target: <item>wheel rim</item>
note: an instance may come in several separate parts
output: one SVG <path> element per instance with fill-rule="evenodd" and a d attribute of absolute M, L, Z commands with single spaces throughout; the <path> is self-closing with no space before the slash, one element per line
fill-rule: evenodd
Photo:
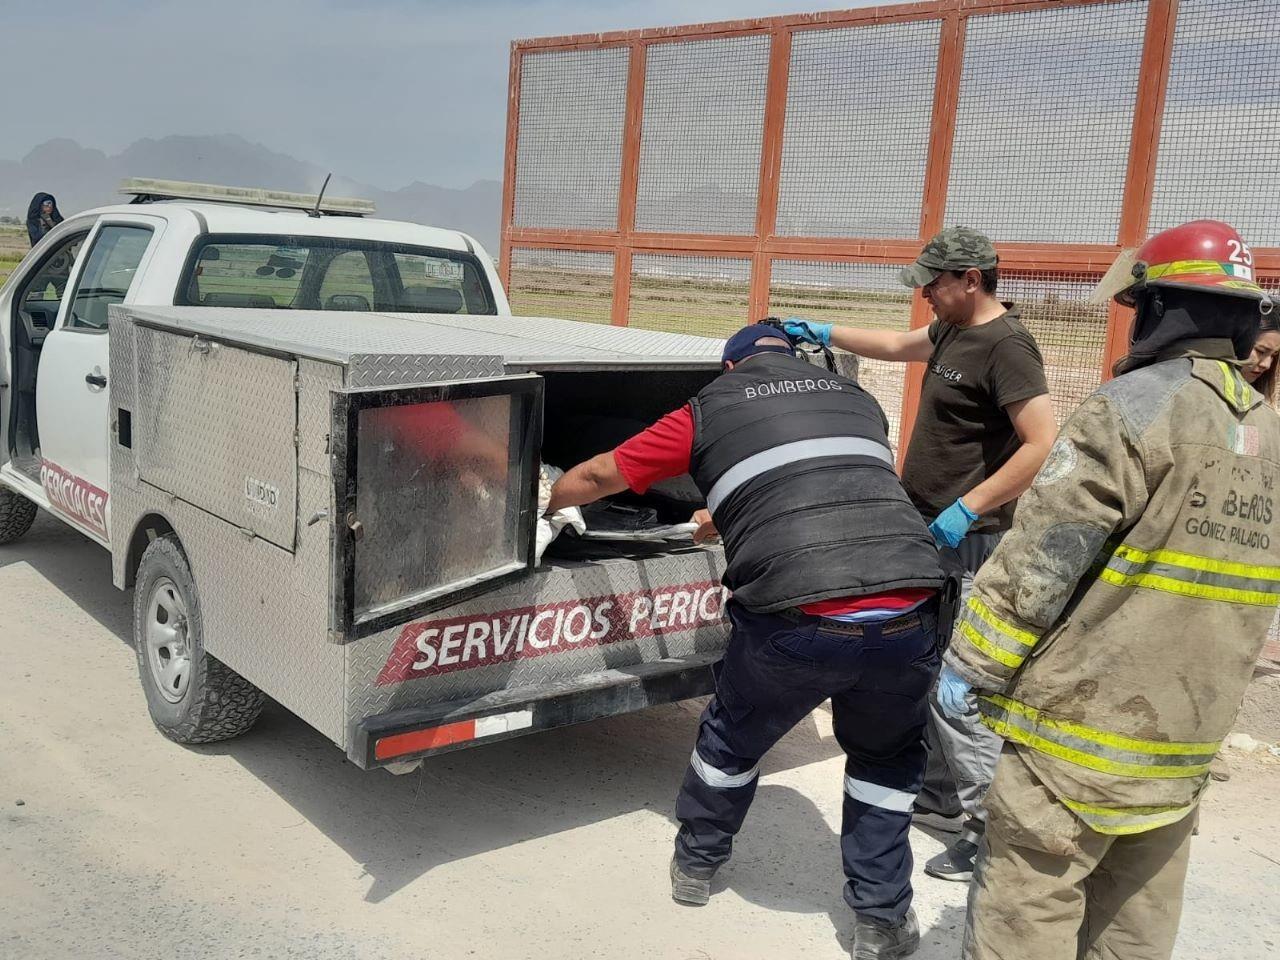
<path fill-rule="evenodd" d="M 169 703 L 179 703 L 187 693 L 191 672 L 191 651 L 188 634 L 189 624 L 186 605 L 174 582 L 166 577 L 161 577 L 153 585 L 148 598 L 145 631 L 146 657 L 155 685 Z"/>

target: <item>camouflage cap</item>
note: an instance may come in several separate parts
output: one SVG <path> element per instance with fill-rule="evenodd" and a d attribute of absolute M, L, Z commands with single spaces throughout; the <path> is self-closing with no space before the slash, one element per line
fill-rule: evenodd
<path fill-rule="evenodd" d="M 960 226 L 943 229 L 927 243 L 914 263 L 899 271 L 899 281 L 908 287 L 919 288 L 932 282 L 943 272 L 948 270 L 987 269 L 997 266 L 998 258 L 992 243 L 984 234 L 967 227 Z"/>

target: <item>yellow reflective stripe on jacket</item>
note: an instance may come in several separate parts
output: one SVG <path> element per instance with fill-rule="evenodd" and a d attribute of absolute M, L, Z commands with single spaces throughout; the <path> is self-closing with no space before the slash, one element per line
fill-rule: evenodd
<path fill-rule="evenodd" d="M 1096 832 L 1112 835 L 1131 835 L 1170 825 L 1181 820 L 1194 810 L 1199 800 L 1183 805 L 1167 806 L 1102 807 L 1075 801 L 1064 797 L 1060 801 L 1071 810 L 1088 826 Z"/>
<path fill-rule="evenodd" d="M 999 695 L 993 694 L 978 697 L 984 723 L 1004 738 L 1066 761 L 1105 773 L 1138 778 L 1186 778 L 1200 776 L 1206 772 L 1221 743 L 1170 742 L 1141 739 L 1096 729 L 1073 721 L 1048 716 L 1029 706 Z"/>
<path fill-rule="evenodd" d="M 1253 405 L 1253 391 L 1236 368 L 1224 361 L 1217 361 L 1224 378 L 1224 389 L 1230 403 L 1241 411 L 1246 411 Z"/>
<path fill-rule="evenodd" d="M 1115 549 L 1098 576 L 1104 581 L 1120 587 L 1140 587 L 1204 599 L 1264 606 L 1280 606 L 1280 567 L 1239 563 L 1163 549 L 1145 551 L 1123 544 Z"/>
<path fill-rule="evenodd" d="M 1040 639 L 1036 634 L 1016 627 L 1001 619 L 984 603 L 976 597 L 972 597 L 967 601 L 957 624 L 957 631 L 960 636 L 987 656 L 1001 664 L 1015 669 L 1021 666 L 1027 655 Z"/>

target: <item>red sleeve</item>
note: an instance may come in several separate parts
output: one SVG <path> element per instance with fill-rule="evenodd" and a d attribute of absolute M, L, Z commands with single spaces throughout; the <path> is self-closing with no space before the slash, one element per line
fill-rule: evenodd
<path fill-rule="evenodd" d="M 694 426 L 691 406 L 687 405 L 667 415 L 648 428 L 616 447 L 613 459 L 632 492 L 643 494 L 653 483 L 682 475 L 689 471 L 694 431 Z"/>

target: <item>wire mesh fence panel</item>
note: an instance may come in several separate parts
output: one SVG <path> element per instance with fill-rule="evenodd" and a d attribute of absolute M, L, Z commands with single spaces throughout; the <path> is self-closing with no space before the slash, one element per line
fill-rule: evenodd
<path fill-rule="evenodd" d="M 647 53 L 641 148 L 635 226 L 639 231 L 744 234 L 754 233 L 770 43 L 768 35 L 649 45 Z"/>
<path fill-rule="evenodd" d="M 1000 274 L 999 294 L 1003 300 L 1012 300 L 1018 308 L 1022 322 L 1037 340 L 1044 361 L 1046 377 L 1057 421 L 1061 424 L 1070 413 L 1100 385 L 1107 335 L 1108 306 L 1089 304 L 1086 300 L 1101 277 L 1076 274 L 1039 272 L 1033 273 Z"/>
<path fill-rule="evenodd" d="M 513 314 L 527 316 L 544 316 L 608 324 L 611 318 L 615 262 L 614 254 L 543 249 L 515 248 L 511 256 L 511 280 L 508 292 Z"/>
<path fill-rule="evenodd" d="M 781 318 L 793 316 L 857 327 L 901 331 L 910 329 L 912 293 L 896 280 L 899 267 L 877 264 L 774 260 L 771 274 L 770 313 Z M 858 366 L 859 383 L 880 402 L 890 424 L 890 440 L 897 449 L 907 365 L 860 358 Z"/>
<path fill-rule="evenodd" d="M 1054 242 L 1114 242 L 1118 232 L 1144 36 L 1146 2 L 1076 6 L 1061 5 L 1025 13 L 975 16 L 968 21 L 946 211 L 947 225 L 965 224 L 985 231 L 996 240 Z"/>
<path fill-rule="evenodd" d="M 912 238 L 918 235 L 930 133 L 940 21 L 923 21 L 842 29 L 797 31 L 793 38 L 785 120 L 776 232 L 781 235 Z"/>
<path fill-rule="evenodd" d="M 752 257 L 771 257 L 770 311 L 863 326 L 908 330 L 912 301 L 887 264 L 861 262 L 916 243 L 930 174 L 929 149 L 948 144 L 943 220 L 984 230 L 1002 247 L 1001 294 L 1016 300 L 1043 353 L 1057 420 L 1062 421 L 1106 376 L 1109 309 L 1086 303 L 1098 269 L 1089 244 L 1115 244 L 1122 221 L 1138 223 L 1151 196 L 1150 232 L 1204 216 L 1229 220 L 1251 241 L 1270 277 L 1280 238 L 1280 47 L 1275 42 L 1280 0 L 1179 0 L 1168 78 L 1140 75 L 1149 12 L 1148 0 L 1062 0 L 1056 4 L 969 0 L 904 12 L 812 23 L 766 19 L 708 34 L 705 26 L 620 34 L 616 47 L 566 51 L 564 38 L 521 44 L 510 229 L 510 296 L 516 311 L 609 321 L 616 266 L 612 244 L 597 231 L 622 229 L 618 249 L 630 254 L 629 323 L 638 327 L 724 337 L 749 319 Z M 756 236 L 765 115 L 782 121 L 774 235 Z M 898 441 L 904 389 L 912 388 L 900 366 L 864 361 L 861 379 L 882 402 Z M 771 31 L 790 31 L 784 102 L 768 103 Z M 1132 143 L 1139 92 L 1144 102 L 1163 102 L 1159 143 Z M 623 173 L 636 172 L 634 223 L 618 224 Z M 630 45 L 644 44 L 644 88 L 628 90 Z M 623 136 L 628 99 L 643 94 L 639 140 Z M 545 235 L 521 234 L 521 226 L 561 229 L 567 250 L 544 251 Z M 959 89 L 948 86 L 934 116 L 939 62 L 958 69 Z M 684 247 L 675 237 L 645 237 L 651 233 L 702 235 Z M 954 34 L 942 25 L 957 14 L 964 28 Z M 1163 29 L 1148 52 L 1162 54 Z"/>
<path fill-rule="evenodd" d="M 1177 22 L 1158 153 L 1150 223 L 1152 233 L 1201 216 L 1230 221 L 1253 246 L 1280 246 L 1280 45 L 1277 41 L 1280 0 L 1181 0 Z"/>
<path fill-rule="evenodd" d="M 639 328 L 723 338 L 748 322 L 748 298 L 751 264 L 749 260 L 736 258 L 643 254 L 633 256 L 629 325 Z"/>
<path fill-rule="evenodd" d="M 514 206 L 514 223 L 519 226 L 549 228 L 616 229 L 629 54 L 628 47 L 524 54 L 521 63 Z"/>

